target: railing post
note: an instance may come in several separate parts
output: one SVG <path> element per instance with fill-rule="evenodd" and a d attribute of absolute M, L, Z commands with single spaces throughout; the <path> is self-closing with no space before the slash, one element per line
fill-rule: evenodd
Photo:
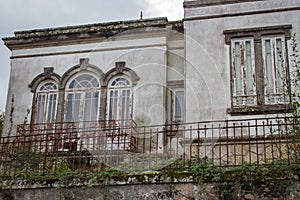
<path fill-rule="evenodd" d="M 248 122 L 247 124 L 248 128 L 247 126 L 248 134 L 248 142 L 249 148 L 248 152 L 250 153 L 248 153 L 249 157 L 249 164 L 252 165 L 252 161 L 251 156 L 252 155 L 251 150 L 251 125 L 249 121 Z"/>
<path fill-rule="evenodd" d="M 229 129 L 228 125 L 228 121 L 226 119 L 226 133 L 225 131 L 226 137 L 225 135 L 226 139 L 226 153 L 227 161 L 226 162 L 228 166 L 229 164 L 229 148 L 228 150 L 229 143 L 228 138 L 229 140 L 228 136 L 229 137 L 228 133 L 229 135 L 229 130 L 227 129 Z"/>
<path fill-rule="evenodd" d="M 258 126 L 257 119 L 255 119 L 255 128 L 256 142 L 256 165 L 260 164 L 259 163 L 259 154 L 258 139 Z"/>

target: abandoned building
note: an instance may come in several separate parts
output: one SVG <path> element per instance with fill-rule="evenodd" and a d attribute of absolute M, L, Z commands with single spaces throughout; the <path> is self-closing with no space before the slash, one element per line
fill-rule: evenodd
<path fill-rule="evenodd" d="M 32 30 L 18 31 L 11 37 L 3 38 L 4 43 L 11 51 L 11 68 L 8 94 L 7 98 L 4 136 L 12 137 L 18 134 L 33 135 L 42 135 L 42 142 L 38 143 L 41 151 L 67 151 L 85 149 L 96 157 L 111 150 L 123 149 L 129 152 L 148 153 L 154 152 L 158 154 L 171 150 L 176 156 L 189 155 L 207 156 L 219 164 L 238 162 L 239 158 L 228 156 L 228 137 L 238 135 L 240 140 L 249 141 L 248 156 L 243 159 L 262 163 L 268 159 L 266 143 L 259 144 L 257 139 L 250 145 L 250 139 L 252 135 L 272 134 L 270 121 L 274 123 L 278 117 L 285 117 L 292 109 L 290 96 L 287 92 L 290 88 L 290 75 L 293 70 L 291 40 L 293 34 L 300 45 L 300 0 L 185 0 L 183 5 L 184 9 L 184 19 L 177 21 L 169 21 L 165 17 L 112 22 Z M 200 137 L 220 138 L 217 143 L 207 142 L 207 146 L 213 145 L 209 156 L 203 151 L 199 151 Z M 235 122 L 246 126 L 235 128 Z M 226 144 L 222 143 L 222 137 L 227 137 Z M 227 148 L 227 155 L 223 153 L 224 144 Z M 202 128 L 202 122 L 206 124 L 208 128 Z M 219 141 L 219 147 L 214 148 Z M 26 123 L 26 127 L 20 125 Z"/>

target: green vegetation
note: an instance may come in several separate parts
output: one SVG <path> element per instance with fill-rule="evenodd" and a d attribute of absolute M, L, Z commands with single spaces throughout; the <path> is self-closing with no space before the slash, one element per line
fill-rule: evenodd
<path fill-rule="evenodd" d="M 206 162 L 202 162 L 192 168 L 194 178 L 201 186 L 205 183 L 215 183 L 215 188 L 219 193 L 220 197 L 223 199 L 235 199 L 238 191 L 241 189 L 251 191 L 255 197 L 255 194 L 260 192 L 262 185 L 271 185 L 277 193 L 285 196 L 289 195 L 287 188 L 292 185 L 294 181 L 299 181 L 300 169 L 300 164 L 298 163 L 290 164 L 283 160 L 281 160 L 273 164 L 262 166 L 253 165 L 247 164 L 240 166 L 229 168 L 214 167 L 212 162 L 208 161 Z"/>
<path fill-rule="evenodd" d="M 292 53 L 290 57 L 291 62 L 291 66 L 293 70 L 291 74 L 291 103 L 293 105 L 294 109 L 292 115 L 293 117 L 294 118 L 288 121 L 292 122 L 293 126 L 292 134 L 295 134 L 295 142 L 299 145 L 294 145 L 292 148 L 295 154 L 295 157 L 298 161 L 300 158 L 300 63 L 298 46 L 296 38 L 296 34 L 294 33 L 291 39 L 291 45 Z"/>
<path fill-rule="evenodd" d="M 0 115 L 0 136 L 2 136 L 2 134 L 4 123 L 5 113 L 0 111 L 1 112 Z"/>

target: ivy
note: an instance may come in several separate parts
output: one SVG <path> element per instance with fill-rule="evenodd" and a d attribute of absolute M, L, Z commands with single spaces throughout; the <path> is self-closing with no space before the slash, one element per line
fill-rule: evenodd
<path fill-rule="evenodd" d="M 5 113 L 0 111 L 1 112 L 0 115 L 0 136 L 1 138 L 2 134 L 4 123 Z"/>

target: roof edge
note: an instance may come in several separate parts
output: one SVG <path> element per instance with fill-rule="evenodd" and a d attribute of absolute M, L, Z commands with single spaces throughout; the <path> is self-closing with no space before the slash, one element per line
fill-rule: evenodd
<path fill-rule="evenodd" d="M 200 0 L 196 0 L 192 1 L 186 1 L 183 3 L 183 7 L 186 8 L 190 8 L 203 7 L 210 6 L 223 5 L 228 4 L 243 3 L 248 2 L 263 1 L 267 1 L 265 0 L 204 0 L 198 1 Z"/>
<path fill-rule="evenodd" d="M 10 50 L 14 49 L 23 48 L 29 45 L 33 47 L 36 43 L 38 47 L 44 44 L 51 45 L 52 43 L 58 46 L 60 41 L 71 42 L 80 39 L 82 43 L 94 41 L 92 39 L 103 38 L 104 39 L 129 30 L 141 28 L 148 28 L 152 27 L 161 28 L 169 28 L 176 31 L 183 32 L 183 20 L 172 21 L 168 21 L 167 17 L 159 17 L 157 18 L 152 18 L 132 20 L 118 21 L 99 23 L 80 25 L 62 27 L 52 28 L 37 29 L 20 31 L 16 31 L 14 36 L 10 37 L 6 37 L 2 38 L 5 44 Z"/>

